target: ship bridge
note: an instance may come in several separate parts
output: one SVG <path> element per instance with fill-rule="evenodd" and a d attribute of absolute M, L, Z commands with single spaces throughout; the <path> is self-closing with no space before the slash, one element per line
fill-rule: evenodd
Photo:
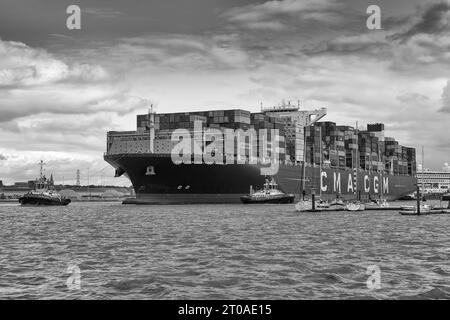
<path fill-rule="evenodd" d="M 300 110 L 299 102 L 297 106 L 290 105 L 290 101 L 287 105 L 283 101 L 282 105 L 261 109 L 263 113 L 272 116 L 276 116 L 284 121 L 285 137 L 287 143 L 293 146 L 293 150 L 289 151 L 295 156 L 295 162 L 301 162 L 305 160 L 305 152 L 306 148 L 305 137 L 305 129 L 314 124 L 327 115 L 327 110 L 325 107 L 313 110 Z"/>

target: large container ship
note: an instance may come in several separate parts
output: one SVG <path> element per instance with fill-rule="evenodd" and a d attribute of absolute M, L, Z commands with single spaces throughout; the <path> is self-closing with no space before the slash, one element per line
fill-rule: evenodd
<path fill-rule="evenodd" d="M 209 203 L 239 203 L 241 195 L 248 194 L 250 189 L 261 187 L 268 177 L 273 178 L 283 192 L 295 194 L 297 200 L 313 193 L 325 200 L 337 198 L 346 199 L 382 199 L 395 200 L 414 191 L 416 182 L 416 170 L 415 149 L 402 146 L 394 139 L 384 136 L 384 125 L 379 123 L 367 125 L 367 130 L 320 121 L 326 114 L 325 108 L 310 111 L 300 110 L 299 106 L 285 104 L 253 113 L 240 109 L 156 114 L 151 109 L 147 114 L 137 115 L 137 131 L 112 131 L 107 133 L 107 151 L 103 158 L 115 168 L 116 177 L 126 175 L 132 183 L 136 194 L 136 199 L 129 199 L 126 203 L 145 204 Z"/>

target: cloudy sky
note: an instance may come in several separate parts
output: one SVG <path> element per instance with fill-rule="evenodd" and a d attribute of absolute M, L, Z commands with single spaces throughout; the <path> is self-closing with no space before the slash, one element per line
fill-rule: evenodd
<path fill-rule="evenodd" d="M 112 179 L 113 171 L 103 160 L 107 130 L 134 130 L 136 113 L 146 113 L 148 101 L 155 103 L 157 112 L 237 108 L 257 111 L 261 102 L 266 106 L 275 105 L 282 100 L 301 101 L 302 108 L 311 109 L 324 106 L 328 108 L 327 120 L 352 125 L 357 121 L 362 125 L 368 122 L 382 122 L 386 124 L 387 135 L 396 137 L 402 144 L 417 147 L 425 146 L 425 166 L 440 169 L 445 161 L 450 163 L 450 1 L 396 0 L 284 0 L 280 1 L 236 0 L 101 0 L 97 1 L 55 0 L 0 0 L 0 179 L 7 183 L 35 178 L 37 174 L 37 162 L 43 158 L 58 182 L 74 183 L 76 169 L 81 169 L 84 184 L 89 167 L 92 183 L 130 185 L 126 179 Z M 81 9 L 81 30 L 68 30 L 66 26 L 66 7 L 76 3 Z M 368 30 L 366 8 L 373 3 L 381 8 L 382 30 Z"/>

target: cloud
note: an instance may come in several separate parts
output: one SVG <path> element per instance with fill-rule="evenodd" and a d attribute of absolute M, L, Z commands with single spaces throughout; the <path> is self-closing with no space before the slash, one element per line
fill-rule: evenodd
<path fill-rule="evenodd" d="M 134 130 L 135 114 L 146 111 L 147 103 L 142 97 L 148 97 L 160 103 L 156 112 L 187 111 L 201 109 L 243 108 L 257 111 L 262 100 L 265 106 L 278 103 L 281 99 L 300 100 L 303 109 L 327 106 L 329 111 L 328 120 L 351 125 L 364 119 L 386 123 L 387 133 L 406 145 L 427 145 L 434 162 L 439 161 L 439 144 L 450 142 L 441 132 L 445 132 L 449 113 L 438 112 L 444 99 L 443 88 L 450 72 L 450 35 L 444 32 L 417 33 L 402 41 L 392 41 L 389 35 L 405 33 L 421 21 L 424 11 L 417 11 L 412 17 L 395 19 L 389 25 L 383 17 L 383 31 L 368 31 L 365 27 L 365 11 L 349 10 L 339 1 L 298 1 L 286 0 L 261 3 L 232 8 L 222 13 L 216 27 L 202 33 L 191 34 L 144 32 L 136 36 L 111 40 L 99 39 L 69 48 L 59 36 L 51 36 L 58 45 L 46 50 L 30 47 L 22 43 L 0 42 L 8 53 L 0 56 L 0 154 L 7 155 L 8 167 L 17 168 L 5 174 L 11 179 L 35 178 L 35 164 L 40 158 L 49 159 L 56 177 L 74 178 L 76 170 L 90 167 L 99 170 L 106 166 L 101 156 L 105 148 L 106 130 Z"/>
<path fill-rule="evenodd" d="M 112 111 L 122 114 L 141 108 L 145 105 L 145 100 L 135 97 L 130 97 L 127 93 L 127 88 L 121 88 L 116 85 L 116 76 L 111 76 L 101 65 L 80 62 L 68 63 L 42 49 L 30 47 L 23 43 L 10 41 L 4 41 L 0 39 L 0 123 L 9 121 L 16 118 L 47 112 L 63 114 L 74 114 L 93 113 L 105 111 Z"/>
<path fill-rule="evenodd" d="M 346 36 L 342 36 L 326 41 L 320 42 L 316 44 L 305 47 L 303 51 L 308 55 L 329 54 L 367 54 L 375 56 L 375 53 L 386 49 L 389 45 L 385 38 L 385 32 L 378 32 L 376 33 L 370 33 Z"/>
<path fill-rule="evenodd" d="M 5 122 L 22 117 L 35 115 L 47 112 L 66 115 L 77 114 L 91 114 L 106 111 L 115 112 L 119 114 L 125 114 L 140 109 L 145 108 L 147 103 L 144 99 L 136 97 L 128 96 L 126 92 L 115 92 L 116 88 L 112 86 L 88 87 L 90 86 L 59 85 L 61 86 L 48 86 L 30 89 L 17 89 L 4 91 L 0 90 L 0 123 Z"/>
<path fill-rule="evenodd" d="M 450 113 L 450 79 L 449 81 L 448 79 L 447 84 L 443 89 L 442 94 L 442 107 L 440 110 L 440 111 L 448 113 Z"/>
<path fill-rule="evenodd" d="M 241 7 L 232 8 L 221 15 L 229 22 L 233 24 L 237 27 L 252 30 L 263 30 L 274 31 L 293 30 L 293 27 L 303 22 L 319 21 L 328 24 L 332 24 L 343 20 L 338 13 L 339 4 L 333 0 L 273 0 L 260 4 L 253 4 Z"/>
<path fill-rule="evenodd" d="M 406 42 L 404 42 L 398 45 L 392 45 L 390 51 L 392 54 L 392 69 L 401 72 L 407 73 L 415 77 L 428 77 L 447 76 L 450 71 L 450 35 L 445 34 L 441 35 L 417 34 Z"/>
<path fill-rule="evenodd" d="M 409 103 L 422 103 L 430 101 L 430 99 L 428 96 L 418 93 L 404 93 L 406 94 L 399 95 L 397 98 L 397 100 L 401 102 L 406 104 Z"/>
<path fill-rule="evenodd" d="M 285 24 L 279 21 L 254 21 L 252 22 L 250 21 L 246 23 L 247 28 L 254 30 L 266 30 L 277 31 L 281 31 L 289 29 L 289 27 Z"/>
<path fill-rule="evenodd" d="M 43 49 L 34 48 L 30 47 L 23 43 L 12 41 L 4 41 L 0 38 L 0 88 L 10 87 L 25 86 L 47 85 L 67 80 L 76 80 L 92 82 L 100 81 L 107 78 L 107 74 L 103 67 L 77 63 L 70 65 L 56 58 Z"/>
<path fill-rule="evenodd" d="M 135 122 L 135 114 L 123 116 L 119 116 L 111 112 L 104 112 L 90 115 L 62 115 L 49 113 L 41 114 L 37 116 L 28 116 L 12 120 L 1 126 L 0 131 L 0 145 L 5 148 L 10 147 L 16 150 L 29 151 L 38 151 L 43 150 L 56 152 L 67 149 L 75 153 L 80 152 L 84 154 L 94 154 L 101 155 L 105 148 L 106 132 L 112 130 L 120 130 L 129 129 L 130 124 Z"/>
<path fill-rule="evenodd" d="M 7 160 L 8 159 L 5 155 L 1 154 L 0 155 L 0 161 Z"/>
<path fill-rule="evenodd" d="M 450 1 L 446 0 L 436 3 L 426 6 L 417 22 L 415 22 L 407 31 L 400 33 L 396 33 L 389 38 L 393 40 L 398 40 L 405 41 L 416 35 L 421 34 L 438 34 L 442 33 L 446 31 L 450 31 Z"/>
<path fill-rule="evenodd" d="M 104 19 L 115 18 L 123 16 L 123 12 L 109 8 L 96 8 L 90 7 L 92 8 L 82 8 L 81 12 L 83 13 L 81 14 L 88 14 L 93 16 L 96 18 L 102 18 Z"/>
<path fill-rule="evenodd" d="M 407 74 L 412 77 L 428 77 L 432 78 L 446 75 L 450 72 L 450 34 L 418 34 L 410 38 L 406 41 L 398 42 L 391 41 L 390 37 L 391 31 L 382 30 L 384 31 L 360 33 L 353 35 L 339 35 L 332 39 L 326 40 L 304 45 L 300 50 L 303 53 L 308 56 L 326 55 L 330 57 L 340 56 L 345 57 L 351 56 L 378 61 L 395 72 Z"/>
<path fill-rule="evenodd" d="M 90 49 L 73 50 L 73 54 L 81 60 L 97 61 L 99 56 L 105 57 L 100 63 L 112 74 L 120 74 L 120 83 L 133 83 L 127 87 L 134 89 L 137 76 L 141 75 L 151 82 L 161 76 L 165 77 L 182 73 L 193 77 L 203 72 L 225 71 L 232 72 L 245 66 L 251 66 L 253 59 L 239 45 L 239 36 L 232 34 L 214 34 L 198 35 L 176 34 L 151 34 L 142 36 L 117 39 L 114 44 L 98 46 L 93 45 Z"/>

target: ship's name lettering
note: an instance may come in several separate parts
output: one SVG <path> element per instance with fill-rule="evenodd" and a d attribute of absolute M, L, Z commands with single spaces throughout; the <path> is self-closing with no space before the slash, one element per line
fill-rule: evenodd
<path fill-rule="evenodd" d="M 361 190 L 367 193 L 372 192 L 376 194 L 381 192 L 385 194 L 389 193 L 389 177 L 381 177 L 377 175 L 372 176 L 364 175 L 363 180 L 363 185 L 361 186 Z M 341 193 L 341 173 L 337 172 L 333 172 L 333 180 L 329 179 L 328 173 L 326 171 L 322 171 L 320 175 L 320 187 L 323 192 L 327 192 L 332 189 L 334 193 Z M 347 192 L 356 192 L 359 186 L 355 186 L 355 176 L 349 172 L 347 180 Z M 333 185 L 330 185 L 332 181 Z M 380 189 L 380 183 L 382 187 Z"/>

